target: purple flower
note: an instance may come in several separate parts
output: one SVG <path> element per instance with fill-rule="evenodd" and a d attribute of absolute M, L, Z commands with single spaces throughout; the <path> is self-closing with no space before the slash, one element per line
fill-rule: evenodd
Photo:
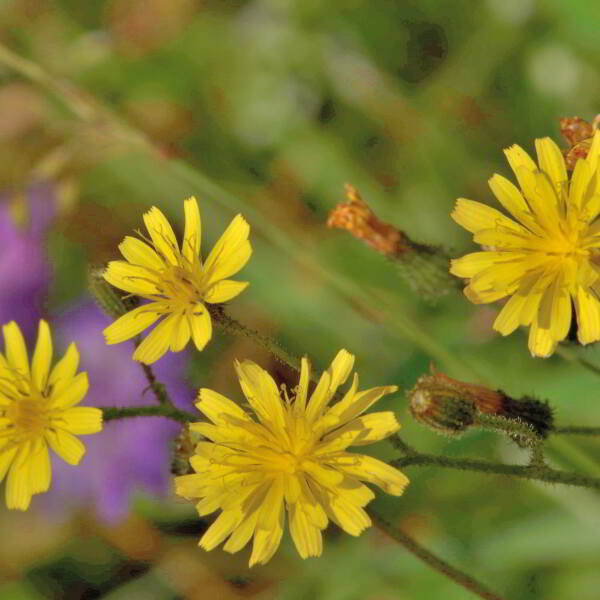
<path fill-rule="evenodd" d="M 50 277 L 50 270 L 44 252 L 43 236 L 52 219 L 54 211 L 54 200 L 50 187 L 38 185 L 26 191 L 25 206 L 27 217 L 25 226 L 21 227 L 16 224 L 9 206 L 0 202 L 0 324 L 13 320 L 17 321 L 26 336 L 34 333 L 37 328 L 38 321 L 43 312 L 43 305 Z"/>
<path fill-rule="evenodd" d="M 58 460 L 53 463 L 53 483 L 45 504 L 68 509 L 80 505 L 95 505 L 100 518 L 107 521 L 117 520 L 127 514 L 131 494 L 138 488 L 159 496 L 164 495 L 171 484 L 170 466 L 171 454 L 170 441 L 180 432 L 180 425 L 161 417 L 137 417 L 129 419 L 107 422 L 100 434 L 84 439 L 87 450 L 79 468 L 75 469 Z M 150 389 L 140 364 L 132 361 L 133 346 L 131 342 L 109 347 L 105 344 L 102 331 L 111 321 L 92 302 L 88 302 L 54 319 L 55 334 L 65 347 L 71 341 L 75 341 L 81 356 L 80 369 L 88 372 L 89 390 L 83 403 L 92 406 L 131 406 L 157 403 Z M 178 407 L 189 410 L 193 406 L 194 392 L 183 383 L 185 359 L 184 353 L 176 354 L 170 353 L 152 367 L 157 378 L 164 384 L 172 400 Z"/>

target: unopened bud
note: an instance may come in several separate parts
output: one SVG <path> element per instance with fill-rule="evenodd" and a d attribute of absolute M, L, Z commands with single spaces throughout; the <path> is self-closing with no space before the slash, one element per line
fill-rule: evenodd
<path fill-rule="evenodd" d="M 454 389 L 440 384 L 435 375 L 420 377 L 416 385 L 408 394 L 411 412 L 414 418 L 438 432 L 450 435 L 458 435 L 474 424 L 476 413 L 476 407 L 470 399 L 464 397 Z"/>
<path fill-rule="evenodd" d="M 190 457 L 193 455 L 196 445 L 200 440 L 201 436 L 191 431 L 188 426 L 184 426 L 177 437 L 173 441 L 172 445 L 173 449 L 171 464 L 171 473 L 175 475 L 186 475 L 194 472 L 189 462 Z"/>
<path fill-rule="evenodd" d="M 103 278 L 104 269 L 100 268 L 91 268 L 88 274 L 88 287 L 91 294 L 100 308 L 108 315 L 116 319 L 128 312 L 137 306 L 139 302 L 138 298 L 134 296 L 123 296 Z"/>
<path fill-rule="evenodd" d="M 553 413 L 548 403 L 529 397 L 514 399 L 499 391 L 492 390 L 483 386 L 459 381 L 435 371 L 428 375 L 420 377 L 415 387 L 409 394 L 411 412 L 416 419 L 435 429 L 449 433 L 459 433 L 473 425 L 479 426 L 485 422 L 484 415 L 505 419 L 508 425 L 518 423 L 540 437 L 545 438 L 553 428 Z M 504 431 L 511 428 L 507 426 L 498 428 Z"/>

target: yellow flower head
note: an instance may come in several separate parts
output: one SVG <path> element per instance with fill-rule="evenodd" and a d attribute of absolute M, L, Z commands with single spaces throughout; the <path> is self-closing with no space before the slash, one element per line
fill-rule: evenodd
<path fill-rule="evenodd" d="M 361 480 L 375 484 L 390 494 L 401 495 L 409 480 L 398 470 L 372 457 L 345 451 L 350 445 L 363 445 L 378 441 L 397 431 L 399 426 L 392 412 L 361 414 L 384 395 L 397 391 L 397 386 L 385 386 L 358 392 L 358 375 L 354 375 L 352 386 L 338 403 L 328 406 L 338 387 L 346 381 L 353 368 L 354 356 L 342 349 L 321 377 L 308 402 L 309 360 L 302 359 L 299 384 L 292 399 L 283 388 L 283 397 L 269 374 L 251 361 L 236 362 L 235 366 L 243 392 L 257 418 L 253 419 L 235 403 L 211 390 L 202 388 L 196 406 L 212 423 L 196 423 L 189 426 L 210 441 L 199 442 L 190 461 L 195 473 L 178 477 L 175 481 L 176 493 L 188 499 L 200 499 L 196 507 L 201 517 L 220 509 L 221 513 L 199 541 L 201 547 L 209 551 L 229 537 L 223 549 L 234 554 L 255 537 L 249 565 L 268 562 L 278 548 L 283 533 L 284 505 L 287 509 L 290 533 L 301 557 L 318 556 L 322 553 L 322 532 L 330 519 L 351 535 L 358 536 L 371 522 L 363 508 L 375 495 Z"/>
<path fill-rule="evenodd" d="M 75 344 L 71 344 L 63 357 L 50 372 L 52 344 L 49 326 L 44 320 L 40 320 L 38 337 L 30 368 L 25 343 L 19 327 L 14 321 L 3 326 L 5 355 L 0 354 L 0 481 L 8 474 L 6 484 L 6 504 L 9 509 L 27 510 L 33 494 L 48 491 L 51 480 L 51 469 L 48 445 L 66 462 L 73 465 L 79 464 L 86 448 L 75 435 L 98 433 L 102 428 L 102 413 L 100 409 L 89 407 L 75 407 L 84 397 L 88 388 L 87 374 L 83 372 L 76 375 L 79 357 Z"/>
<path fill-rule="evenodd" d="M 456 222 L 474 234 L 474 241 L 483 246 L 484 251 L 473 253 L 452 261 L 451 271 L 454 275 L 470 279 L 464 293 L 473 303 L 489 303 L 511 295 L 494 322 L 494 328 L 503 335 L 511 334 L 519 325 L 529 326 L 529 348 L 533 356 L 547 357 L 553 353 L 558 342 L 566 337 L 571 324 L 573 304 L 576 312 L 579 342 L 586 344 L 600 340 L 600 219 L 600 179 L 598 175 L 598 162 L 600 154 L 600 132 L 596 132 L 587 158 L 578 160 L 569 181 L 564 159 L 558 146 L 549 138 L 536 139 L 536 147 L 539 167 L 521 147 L 514 145 L 504 151 L 521 189 L 497 173 L 488 181 L 493 193 L 512 218 L 489 206 L 462 198 L 458 200 L 452 216 Z"/>
<path fill-rule="evenodd" d="M 234 298 L 246 288 L 248 283 L 226 279 L 239 271 L 249 260 L 252 250 L 248 240 L 249 226 L 240 214 L 236 216 L 216 244 L 203 264 L 200 257 L 201 231 L 200 213 L 196 199 L 192 197 L 184 201 L 185 227 L 183 240 L 180 251 L 174 232 L 162 212 L 154 206 L 143 217 L 150 236 L 148 243 L 128 235 L 118 247 L 127 261 L 111 261 L 103 276 L 113 286 L 151 301 L 125 314 L 104 330 L 106 344 L 119 343 L 135 336 L 161 318 L 165 317 L 141 343 L 133 355 L 134 359 L 149 364 L 159 359 L 170 348 L 174 352 L 181 351 L 192 337 L 198 350 L 202 350 L 212 337 L 212 322 L 205 303 L 222 303 Z"/>

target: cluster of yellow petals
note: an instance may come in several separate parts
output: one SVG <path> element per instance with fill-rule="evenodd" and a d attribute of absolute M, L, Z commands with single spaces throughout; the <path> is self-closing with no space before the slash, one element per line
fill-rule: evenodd
<path fill-rule="evenodd" d="M 49 325 L 42 319 L 39 324 L 38 338 L 30 367 L 25 341 L 17 324 L 13 321 L 3 326 L 5 355 L 0 354 L 0 482 L 6 476 L 5 496 L 7 508 L 26 510 L 30 503 L 32 495 L 47 491 L 51 482 L 51 468 L 48 446 L 67 463 L 74 465 L 78 464 L 86 449 L 76 435 L 98 433 L 102 428 L 102 411 L 96 408 L 75 406 L 84 398 L 88 388 L 87 374 L 83 372 L 76 374 L 79 358 L 75 344 L 71 344 L 62 359 L 50 370 L 53 351 Z"/>
<path fill-rule="evenodd" d="M 372 523 L 363 508 L 375 495 L 362 481 L 377 485 L 390 494 L 401 495 L 409 480 L 402 473 L 389 465 L 372 457 L 347 451 L 348 447 L 368 444 L 381 440 L 397 431 L 399 427 L 393 412 L 362 414 L 385 394 L 396 392 L 396 386 L 387 386 L 358 391 L 358 375 L 354 375 L 351 387 L 339 401 L 330 406 L 338 387 L 346 381 L 353 368 L 355 357 L 342 349 L 321 377 L 309 400 L 310 367 L 307 358 L 302 359 L 299 383 L 291 399 L 283 389 L 283 397 L 269 374 L 250 360 L 235 365 L 243 392 L 257 419 L 254 419 L 235 403 L 210 389 L 201 389 L 196 407 L 211 421 L 192 424 L 191 429 L 208 440 L 199 443 L 190 461 L 195 473 L 175 478 L 176 493 L 186 498 L 198 500 L 197 509 L 201 517 L 221 509 L 221 513 L 200 540 L 200 546 L 209 551 L 228 538 L 223 550 L 233 553 L 239 551 L 254 537 L 249 565 L 266 563 L 278 549 L 284 528 L 284 517 L 287 510 L 290 534 L 301 557 L 318 556 L 322 553 L 322 531 L 331 519 L 349 534 L 356 536 Z"/>
<path fill-rule="evenodd" d="M 150 238 L 147 243 L 130 235 L 118 246 L 125 260 L 111 261 L 104 274 L 106 281 L 117 288 L 150 301 L 120 317 L 104 331 L 106 344 L 115 344 L 134 337 L 163 317 L 137 348 L 132 358 L 148 364 L 155 362 L 169 350 L 176 352 L 181 351 L 188 343 L 191 337 L 197 349 L 201 351 L 212 337 L 212 321 L 205 304 L 227 302 L 242 292 L 249 283 L 227 279 L 242 269 L 249 259 L 252 251 L 248 240 L 249 226 L 240 214 L 235 217 L 203 263 L 200 256 L 201 238 L 201 218 L 196 198 L 191 197 L 184 202 L 185 224 L 183 240 L 180 249 L 170 223 L 158 208 L 152 207 L 143 217 Z"/>
<path fill-rule="evenodd" d="M 474 241 L 482 246 L 483 250 L 452 261 L 451 273 L 469 280 L 464 294 L 474 303 L 489 303 L 510 296 L 495 321 L 494 328 L 503 335 L 508 335 L 520 326 L 529 326 L 529 349 L 534 356 L 548 357 L 553 353 L 557 344 L 567 336 L 571 325 L 573 305 L 576 313 L 579 340 L 583 345 L 600 340 L 600 193 L 600 178 L 598 174 L 598 163 L 600 155 L 600 132 L 596 132 L 587 157 L 577 160 L 570 181 L 562 153 L 550 138 L 536 139 L 538 165 L 521 147 L 514 145 L 504 151 L 521 189 L 497 173 L 489 181 L 490 188 L 500 203 L 512 218 L 489 206 L 460 197 L 452 214 L 454 220 L 474 235 Z"/>

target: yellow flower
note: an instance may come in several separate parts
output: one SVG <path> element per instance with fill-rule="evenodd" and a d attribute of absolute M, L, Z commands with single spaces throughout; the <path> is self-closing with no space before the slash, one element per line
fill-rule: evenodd
<path fill-rule="evenodd" d="M 6 504 L 9 509 L 27 510 L 32 495 L 47 491 L 51 481 L 51 469 L 48 445 L 66 462 L 73 465 L 78 464 L 86 449 L 75 435 L 96 433 L 102 430 L 102 410 L 90 407 L 75 407 L 84 397 L 88 388 L 87 374 L 83 372 L 76 375 L 79 357 L 75 344 L 71 344 L 62 358 L 50 372 L 53 351 L 49 325 L 40 319 L 38 337 L 30 368 L 25 343 L 18 325 L 13 321 L 3 326 L 5 356 L 0 353 L 0 481 L 8 474 L 6 484 Z"/>
<path fill-rule="evenodd" d="M 345 451 L 350 445 L 363 445 L 378 441 L 397 431 L 399 427 L 393 412 L 362 414 L 383 395 L 397 391 L 397 386 L 385 386 L 358 392 L 358 375 L 354 375 L 352 386 L 338 403 L 328 406 L 338 387 L 346 381 L 353 368 L 354 356 L 342 349 L 321 377 L 308 403 L 309 365 L 307 358 L 302 359 L 299 383 L 291 400 L 283 388 L 283 398 L 270 375 L 252 361 L 234 362 L 243 392 L 256 416 L 256 421 L 236 404 L 214 391 L 203 388 L 199 392 L 197 407 L 212 423 L 194 423 L 189 427 L 209 440 L 198 443 L 190 462 L 196 474 L 177 477 L 175 483 L 176 493 L 188 499 L 200 499 L 196 507 L 201 517 L 222 509 L 221 513 L 200 540 L 200 546 L 209 551 L 229 537 L 223 549 L 232 553 L 239 551 L 254 537 L 253 548 L 249 564 L 266 563 L 277 550 L 283 533 L 285 506 L 292 538 L 301 557 L 318 556 L 322 553 L 322 532 L 330 519 L 351 535 L 358 536 L 371 522 L 363 508 L 375 495 L 361 480 L 377 485 L 390 494 L 401 495 L 409 480 L 398 470 L 372 457 Z"/>
<path fill-rule="evenodd" d="M 185 221 L 184 239 L 179 250 L 174 232 L 162 212 L 154 206 L 143 217 L 151 239 L 146 243 L 128 235 L 118 247 L 127 261 L 110 261 L 103 277 L 113 286 L 151 301 L 125 314 L 104 330 L 106 344 L 119 343 L 135 336 L 161 318 L 165 317 L 141 343 L 133 355 L 134 359 L 149 364 L 159 359 L 170 348 L 174 352 L 182 351 L 192 337 L 198 350 L 202 350 L 212 337 L 212 325 L 210 315 L 205 304 L 225 302 L 240 294 L 249 283 L 226 279 L 239 271 L 249 260 L 252 250 L 248 240 L 249 226 L 240 214 L 236 216 L 216 244 L 203 264 L 200 257 L 201 231 L 200 213 L 196 199 L 192 197 L 184 201 Z"/>
<path fill-rule="evenodd" d="M 583 345 L 600 340 L 600 219 L 600 179 L 598 175 L 598 161 L 600 153 L 600 131 L 596 133 L 587 158 L 578 160 L 569 182 L 564 159 L 558 146 L 549 138 L 536 139 L 536 147 L 539 167 L 521 147 L 515 145 L 505 150 L 506 157 L 517 178 L 521 191 L 506 178 L 496 174 L 488 181 L 493 193 L 513 219 L 486 205 L 462 198 L 458 200 L 452 216 L 456 222 L 474 234 L 474 241 L 483 246 L 484 251 L 473 253 L 452 261 L 451 273 L 469 280 L 464 294 L 474 303 L 489 303 L 511 295 L 494 322 L 494 329 L 504 335 L 510 334 L 520 325 L 529 326 L 529 348 L 533 356 L 547 357 L 553 353 L 558 342 L 566 337 L 571 324 L 573 304 L 576 312 L 579 340 Z"/>

